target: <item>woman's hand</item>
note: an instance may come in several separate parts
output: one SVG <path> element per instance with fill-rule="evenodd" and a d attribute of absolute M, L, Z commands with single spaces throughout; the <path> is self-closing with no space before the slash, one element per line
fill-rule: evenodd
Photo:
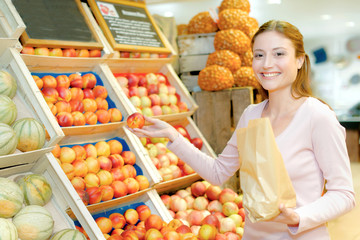
<path fill-rule="evenodd" d="M 280 214 L 276 217 L 272 219 L 271 220 L 271 221 L 283 223 L 288 225 L 291 227 L 293 227 L 298 226 L 298 225 L 300 221 L 299 215 L 291 208 L 286 208 L 284 204 L 280 204 L 279 209 L 280 210 Z"/>
<path fill-rule="evenodd" d="M 138 137 L 164 137 L 169 138 L 170 141 L 174 141 L 175 139 L 178 135 L 179 134 L 175 128 L 169 124 L 161 120 L 148 117 L 144 116 L 146 121 L 152 123 L 151 125 L 146 125 L 142 128 L 141 129 L 137 128 L 131 129 L 133 128 L 127 128 Z"/>

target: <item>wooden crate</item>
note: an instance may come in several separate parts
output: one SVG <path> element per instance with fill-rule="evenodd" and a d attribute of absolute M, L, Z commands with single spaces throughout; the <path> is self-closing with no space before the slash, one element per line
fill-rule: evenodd
<path fill-rule="evenodd" d="M 17 107 L 18 113 L 16 120 L 27 117 L 35 118 L 41 122 L 45 128 L 48 135 L 44 147 L 38 150 L 26 152 L 17 151 L 13 154 L 0 157 L 0 168 L 5 167 L 34 162 L 45 153 L 51 151 L 57 142 L 58 143 L 64 136 L 64 134 L 54 118 L 50 115 L 52 115 L 36 85 L 26 67 L 19 54 L 15 49 L 9 48 L 0 56 L 0 68 L 10 73 L 15 79 L 17 83 L 17 91 L 15 96 L 13 99 Z"/>
<path fill-rule="evenodd" d="M 175 72 L 171 64 L 165 64 L 165 65 L 160 62 L 138 62 L 136 63 L 131 61 L 125 62 L 122 64 L 117 64 L 117 61 L 108 61 L 109 67 L 113 73 L 161 73 L 166 76 L 170 84 L 175 87 L 176 91 L 180 96 L 181 100 L 187 104 L 189 111 L 180 113 L 166 115 L 154 116 L 154 118 L 158 118 L 166 121 L 170 121 L 185 117 L 190 116 L 197 110 L 198 106 L 192 97 L 187 89 L 183 84 Z M 135 107 L 130 103 L 131 111 L 127 114 L 131 114 L 137 111 L 136 110 Z M 125 94 L 119 86 L 121 92 L 125 95 Z M 115 76 L 113 81 L 116 81 Z"/>
<path fill-rule="evenodd" d="M 182 35 L 178 36 L 177 40 L 179 51 L 179 55 L 192 55 L 209 54 L 215 51 L 214 46 L 214 42 L 215 34 L 217 33 L 208 33 L 204 34 L 192 34 Z"/>
<path fill-rule="evenodd" d="M 17 11 L 11 1 L 12 0 L 0 0 L 0 38 L 6 38 L 19 39 L 19 38 L 24 31 L 25 29 L 25 25 Z"/>
<path fill-rule="evenodd" d="M 249 105 L 253 103 L 254 96 L 253 95 L 253 89 L 249 86 L 244 88 L 237 88 L 214 92 L 203 91 L 199 92 L 194 92 L 193 95 L 195 100 L 199 105 L 199 110 L 194 115 L 194 120 L 207 141 L 214 150 L 216 154 L 220 154 L 223 150 L 230 139 L 237 124 L 245 108 Z M 238 172 L 225 183 L 224 183 L 222 187 L 227 187 L 239 192 L 240 184 Z"/>
<path fill-rule="evenodd" d="M 61 128 L 64 133 L 66 138 L 73 135 L 87 135 L 105 132 L 113 131 L 125 125 L 125 121 L 124 121 L 127 117 L 129 112 L 131 112 L 127 106 L 131 103 L 126 103 L 128 100 L 119 88 L 119 87 L 111 72 L 106 64 L 92 64 L 85 67 L 74 65 L 70 67 L 71 58 L 69 62 L 58 59 L 58 64 L 56 67 L 47 65 L 42 61 L 40 65 L 36 62 L 26 62 L 28 68 L 33 75 L 40 74 L 49 73 L 50 75 L 69 74 L 73 73 L 92 72 L 96 74 L 100 78 L 102 83 L 99 85 L 103 85 L 107 89 L 109 97 L 116 107 L 116 108 L 120 110 L 123 116 L 123 121 L 111 123 L 103 124 L 89 125 L 81 126 L 63 127 Z M 37 91 L 41 94 L 40 90 Z M 55 120 L 54 116 L 51 117 Z M 64 65 L 60 64 L 64 62 Z"/>
<path fill-rule="evenodd" d="M 79 220 L 91 239 L 101 239 L 103 236 L 97 225 L 86 208 L 69 181 L 63 181 L 67 177 L 51 153 L 46 153 L 37 161 L 33 163 L 24 165 L 0 169 L 0 177 L 7 177 L 13 180 L 16 176 L 34 173 L 43 175 L 51 185 L 53 194 L 51 200 L 44 207 L 51 212 L 55 222 L 54 227 L 54 232 L 56 232 L 66 228 L 75 228 L 75 225 L 71 218 L 66 213 L 66 211 L 69 207 L 73 211 L 77 219 Z"/>

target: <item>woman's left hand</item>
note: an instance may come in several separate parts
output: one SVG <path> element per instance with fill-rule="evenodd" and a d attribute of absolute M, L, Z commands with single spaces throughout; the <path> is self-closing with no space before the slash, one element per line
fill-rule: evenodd
<path fill-rule="evenodd" d="M 276 217 L 271 220 L 272 221 L 286 224 L 290 226 L 298 226 L 298 225 L 300 221 L 299 215 L 291 208 L 286 208 L 284 204 L 280 204 L 279 208 L 280 212 L 280 214 Z"/>

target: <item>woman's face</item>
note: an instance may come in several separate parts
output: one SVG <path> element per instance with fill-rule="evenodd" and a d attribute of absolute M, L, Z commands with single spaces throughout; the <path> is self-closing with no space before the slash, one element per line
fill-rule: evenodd
<path fill-rule="evenodd" d="M 295 58 L 295 49 L 291 41 L 282 34 L 275 31 L 267 31 L 269 32 L 264 32 L 258 35 L 255 40 L 253 46 L 253 52 L 254 54 L 252 66 L 256 77 L 264 89 L 268 90 L 269 93 L 286 89 L 290 91 L 292 83 L 296 80 L 297 73 L 303 62 L 303 58 Z"/>

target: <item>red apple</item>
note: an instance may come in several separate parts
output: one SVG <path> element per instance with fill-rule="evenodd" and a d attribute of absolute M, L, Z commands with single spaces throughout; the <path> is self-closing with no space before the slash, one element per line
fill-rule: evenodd
<path fill-rule="evenodd" d="M 217 228 L 215 226 L 207 224 L 203 224 L 200 229 L 198 234 L 199 238 L 199 239 L 204 240 L 211 240 L 215 239 L 217 232 Z"/>
<path fill-rule="evenodd" d="M 137 112 L 134 113 L 127 117 L 127 125 L 131 128 L 141 128 L 143 127 L 145 123 L 145 119 L 143 115 L 141 113 Z"/>
<path fill-rule="evenodd" d="M 129 73 L 127 77 L 128 81 L 128 85 L 129 89 L 131 87 L 138 87 L 139 77 L 135 74 L 130 73 L 130 75 Z"/>
<path fill-rule="evenodd" d="M 200 181 L 198 181 L 196 182 L 191 185 L 191 189 L 192 195 L 194 195 L 196 197 L 203 196 L 205 194 L 206 190 L 207 189 L 205 184 L 202 182 Z"/>
<path fill-rule="evenodd" d="M 190 140 L 193 145 L 197 148 L 201 150 L 203 143 L 203 142 L 201 138 L 195 137 L 197 138 L 194 138 Z"/>
<path fill-rule="evenodd" d="M 190 140 L 191 138 L 188 132 L 185 127 L 184 127 L 181 125 L 175 125 L 174 128 L 184 137 L 189 139 Z"/>

